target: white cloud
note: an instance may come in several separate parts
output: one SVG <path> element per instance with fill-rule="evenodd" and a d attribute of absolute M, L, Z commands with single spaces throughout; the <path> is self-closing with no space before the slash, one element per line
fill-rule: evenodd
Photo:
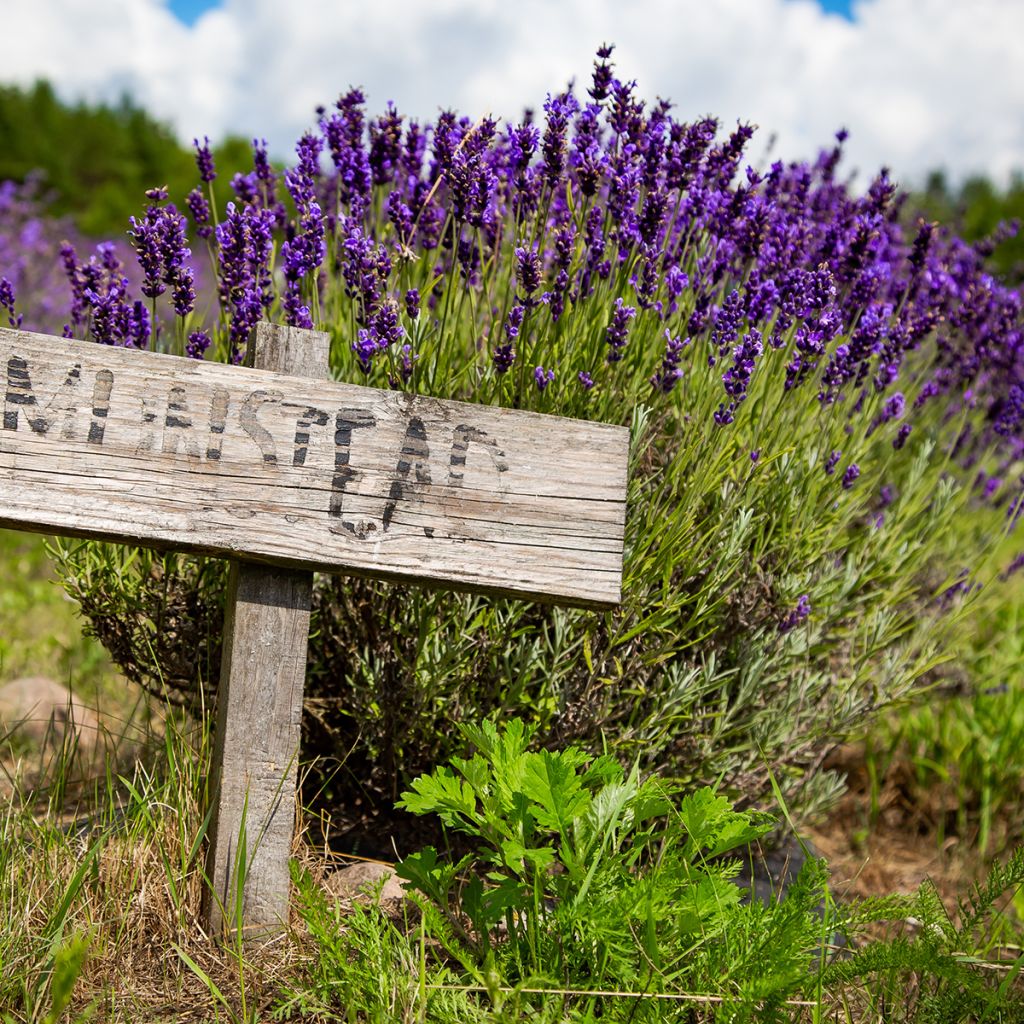
<path fill-rule="evenodd" d="M 287 154 L 320 103 L 329 104 L 352 83 L 364 86 L 374 112 L 392 98 L 403 112 L 430 119 L 443 107 L 516 118 L 526 104 L 539 109 L 548 91 L 559 90 L 571 76 L 585 86 L 597 44 L 615 41 L 618 74 L 638 80 L 642 95 L 671 97 L 681 118 L 714 112 L 728 125 L 744 118 L 761 126 L 755 156 L 774 133 L 779 156 L 811 156 L 841 125 L 850 129 L 849 162 L 868 176 L 885 163 L 904 181 L 917 182 L 931 168 L 944 167 L 955 177 L 982 171 L 1002 180 L 1024 165 L 1024 6 L 1013 0 L 858 0 L 853 23 L 823 12 L 814 0 L 437 0 L 429 4 L 409 1 L 295 0 L 286 8 L 279 0 L 229 0 L 188 27 L 178 22 L 161 0 L 47 0 L 46 4 L 21 2 L 5 15 L 6 36 L 19 42 L 4 54 L 3 77 L 25 83 L 44 75 L 68 98 L 115 99 L 124 91 L 176 127 L 183 139 L 231 132 L 268 137 L 275 152 Z"/>

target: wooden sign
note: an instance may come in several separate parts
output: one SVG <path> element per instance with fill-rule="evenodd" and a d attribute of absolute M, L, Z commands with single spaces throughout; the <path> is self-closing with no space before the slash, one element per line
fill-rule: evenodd
<path fill-rule="evenodd" d="M 0 524 L 264 561 L 294 567 L 354 573 L 605 607 L 619 601 L 628 431 L 614 426 L 461 403 L 78 342 L 0 329 L 0 366 L 5 374 L 0 445 Z"/>
<path fill-rule="evenodd" d="M 237 924 L 262 932 L 285 924 L 312 570 L 347 573 L 605 608 L 620 600 L 629 431 L 622 427 L 409 395 L 327 381 L 328 335 L 260 324 L 248 347 L 257 368 L 235 367 L 0 329 L 2 416 L 0 427 L 0 526 L 219 555 L 236 559 L 230 575 L 215 751 L 207 919 L 214 933 Z"/>

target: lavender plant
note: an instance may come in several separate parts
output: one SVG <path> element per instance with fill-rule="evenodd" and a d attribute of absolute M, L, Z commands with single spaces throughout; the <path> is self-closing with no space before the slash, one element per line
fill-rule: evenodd
<path fill-rule="evenodd" d="M 907 228 L 902 198 L 884 170 L 859 194 L 839 176 L 845 132 L 813 162 L 753 167 L 743 158 L 754 129 L 741 123 L 723 136 L 716 120 L 677 121 L 666 101 L 647 106 L 601 48 L 586 95 L 566 89 L 515 124 L 442 113 L 432 125 L 402 118 L 393 107 L 370 119 L 360 90 L 348 91 L 298 143 L 296 165 L 278 174 L 255 141 L 252 171 L 231 180 L 235 199 L 219 210 L 209 186 L 217 172 L 206 146 L 196 146 L 200 184 L 184 201 L 217 277 L 217 323 L 210 332 L 190 332 L 181 215 L 159 195 L 131 231 L 148 295 L 165 287 L 182 297 L 174 343 L 193 357 L 240 361 L 252 326 L 261 316 L 330 332 L 334 376 L 374 386 L 630 424 L 633 441 L 623 605 L 611 614 L 580 612 L 340 578 L 319 579 L 311 657 L 307 750 L 348 754 L 335 791 L 357 787 L 370 808 L 454 749 L 448 723 L 496 712 L 529 715 L 546 743 L 611 743 L 618 752 L 692 780 L 717 778 L 750 801 L 766 792 L 771 771 L 782 777 L 795 810 L 827 800 L 837 783 L 817 769 L 829 748 L 880 708 L 930 679 L 970 614 L 976 584 L 989 587 L 1013 552 L 1010 532 L 1020 510 L 1024 372 L 1021 295 L 986 273 L 984 253 L 929 222 Z M 160 690 L 162 663 L 184 666 L 171 687 L 190 700 L 215 677 L 222 573 L 208 562 L 86 545 L 63 549 L 65 583 L 129 675 Z M 119 291 L 116 272 L 87 287 L 88 270 L 66 257 L 76 296 L 70 329 L 77 337 L 136 345 L 145 333 L 147 308 Z M 174 629 L 154 629 L 167 618 L 161 601 L 175 603 Z M 100 337 L 106 301 L 119 311 Z"/>

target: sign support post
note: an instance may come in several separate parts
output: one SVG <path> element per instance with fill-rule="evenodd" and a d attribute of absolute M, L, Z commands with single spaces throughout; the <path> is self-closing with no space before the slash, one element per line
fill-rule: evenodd
<path fill-rule="evenodd" d="M 297 773 L 313 579 L 311 571 L 273 568 L 233 559 L 229 572 L 210 792 L 213 805 L 210 822 L 204 914 L 209 933 L 218 937 L 241 922 L 247 938 L 266 935 L 287 927 L 289 912 L 289 866 L 296 815 Z M 251 334 L 247 361 L 257 369 L 310 378 L 328 378 L 329 337 L 325 334 L 259 323 Z"/>

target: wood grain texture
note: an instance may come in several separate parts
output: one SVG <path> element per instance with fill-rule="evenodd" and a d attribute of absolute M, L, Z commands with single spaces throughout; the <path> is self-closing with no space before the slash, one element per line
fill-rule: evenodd
<path fill-rule="evenodd" d="M 442 586 L 604 607 L 620 600 L 628 431 L 621 427 L 427 398 L 283 374 L 87 344 L 3 329 L 0 333 L 0 525 L 232 556 L 280 565 L 408 580 Z M 280 342 L 281 351 L 303 347 L 300 332 Z"/>
<path fill-rule="evenodd" d="M 208 889 L 204 890 L 204 915 L 209 935 L 222 936 L 240 921 L 246 937 L 260 939 L 288 927 L 291 857 L 295 823 L 297 771 L 312 585 L 311 572 L 235 563 L 231 566 L 226 608 L 224 652 L 218 693 L 216 735 L 212 764 L 211 793 L 213 804 L 207 856 Z M 244 855 L 239 855 L 244 834 Z"/>
<path fill-rule="evenodd" d="M 296 788 L 313 577 L 311 572 L 232 562 L 226 601 L 223 652 L 217 700 L 217 717 L 211 775 L 212 812 L 207 853 L 207 876 L 211 883 L 204 891 L 204 918 L 210 935 L 222 936 L 240 923 L 247 940 L 262 940 L 287 927 L 289 915 L 290 870 L 296 811 Z M 327 376 L 329 338 L 321 333 L 259 324 L 247 350 L 256 366 L 312 378 Z"/>

